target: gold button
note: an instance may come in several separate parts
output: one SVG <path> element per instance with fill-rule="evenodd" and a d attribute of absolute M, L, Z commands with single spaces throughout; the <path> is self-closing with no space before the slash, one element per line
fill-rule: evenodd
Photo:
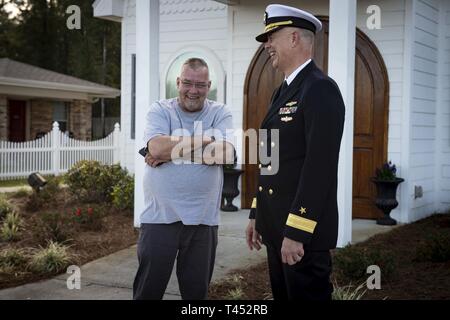
<path fill-rule="evenodd" d="M 273 190 L 271 189 L 269 189 L 269 194 L 272 195 L 273 194 Z"/>
<path fill-rule="evenodd" d="M 258 166 L 261 170 L 262 166 L 260 163 Z"/>
<path fill-rule="evenodd" d="M 262 141 L 260 141 L 260 146 L 263 147 L 264 146 L 264 142 Z"/>
<path fill-rule="evenodd" d="M 275 142 L 271 142 L 271 146 L 274 147 L 275 147 Z"/>
<path fill-rule="evenodd" d="M 271 171 L 272 167 L 270 165 L 267 167 L 268 171 Z"/>
<path fill-rule="evenodd" d="M 260 193 L 263 189 L 260 185 L 259 188 Z"/>

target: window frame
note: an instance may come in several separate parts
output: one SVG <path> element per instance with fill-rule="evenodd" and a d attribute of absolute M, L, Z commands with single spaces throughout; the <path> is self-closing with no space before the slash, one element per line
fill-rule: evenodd
<path fill-rule="evenodd" d="M 61 101 L 56 100 L 52 101 L 52 123 L 57 122 L 59 126 L 59 130 L 62 132 L 69 131 L 69 117 L 70 107 L 66 101 Z M 65 119 L 55 117 L 55 109 L 58 107 L 64 107 L 65 111 Z M 61 125 L 63 122 L 65 126 L 65 130 L 62 130 Z"/>
<path fill-rule="evenodd" d="M 217 80 L 217 97 L 216 101 L 220 103 L 225 103 L 226 91 L 226 74 L 221 62 L 215 53 L 211 49 L 201 46 L 188 46 L 180 49 L 170 56 L 162 70 L 162 73 L 160 79 L 160 97 L 166 97 L 166 84 L 169 70 L 174 62 L 182 55 L 188 53 L 198 53 L 200 56 L 200 58 L 204 58 L 210 68 L 213 68 L 216 74 Z"/>

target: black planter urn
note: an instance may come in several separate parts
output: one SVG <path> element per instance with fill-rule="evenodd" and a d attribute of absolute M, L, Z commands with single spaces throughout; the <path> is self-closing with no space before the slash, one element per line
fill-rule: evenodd
<path fill-rule="evenodd" d="M 224 175 L 224 179 L 222 193 L 221 210 L 229 212 L 234 211 L 238 211 L 238 208 L 232 204 L 234 198 L 239 195 L 238 183 L 239 177 L 242 174 L 243 170 L 236 169 L 232 168 L 223 168 Z"/>
<path fill-rule="evenodd" d="M 397 221 L 390 217 L 390 212 L 399 205 L 396 199 L 397 186 L 405 180 L 401 178 L 395 178 L 395 180 L 382 180 L 375 178 L 371 178 L 372 182 L 376 185 L 377 192 L 377 196 L 375 200 L 375 203 L 378 209 L 379 209 L 384 213 L 384 217 L 378 219 L 376 224 L 383 225 L 396 225 Z"/>

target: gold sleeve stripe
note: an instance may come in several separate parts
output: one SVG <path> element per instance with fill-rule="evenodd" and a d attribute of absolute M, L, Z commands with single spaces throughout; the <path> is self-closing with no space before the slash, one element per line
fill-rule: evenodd
<path fill-rule="evenodd" d="M 256 197 L 254 198 L 253 199 L 251 207 L 253 210 L 253 208 L 257 208 L 257 201 Z"/>
<path fill-rule="evenodd" d="M 289 20 L 290 21 L 285 21 L 277 22 L 270 24 L 265 27 L 265 32 L 267 32 L 275 28 L 276 27 L 283 25 L 288 25 L 293 24 L 293 21 Z"/>
<path fill-rule="evenodd" d="M 287 225 L 294 228 L 302 230 L 309 233 L 313 233 L 315 228 L 317 224 L 318 223 L 314 221 L 309 219 L 304 218 L 294 214 L 289 214 L 286 224 Z"/>

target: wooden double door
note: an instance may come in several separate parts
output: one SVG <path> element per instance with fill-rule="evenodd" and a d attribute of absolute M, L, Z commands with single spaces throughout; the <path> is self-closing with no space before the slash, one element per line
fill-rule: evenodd
<path fill-rule="evenodd" d="M 370 179 L 374 174 L 376 167 L 381 166 L 387 157 L 389 86 L 386 68 L 380 53 L 374 44 L 364 33 L 357 29 L 356 33 L 354 123 L 353 176 L 353 218 L 375 219 L 381 215 L 374 204 L 375 188 Z M 248 70 L 244 90 L 244 114 L 243 129 L 258 128 L 265 116 L 273 90 L 281 83 L 284 78 L 282 74 L 272 68 L 268 55 L 261 44 L 254 57 Z M 323 24 L 323 29 L 316 37 L 314 52 L 314 62 L 326 73 L 328 69 L 328 33 L 329 22 L 327 17 L 319 17 Z M 256 164 L 245 164 L 242 182 L 242 208 L 250 208 L 252 199 L 256 192 L 258 168 Z M 249 159 L 247 153 L 244 159 Z M 247 147 L 244 152 L 249 152 Z"/>

